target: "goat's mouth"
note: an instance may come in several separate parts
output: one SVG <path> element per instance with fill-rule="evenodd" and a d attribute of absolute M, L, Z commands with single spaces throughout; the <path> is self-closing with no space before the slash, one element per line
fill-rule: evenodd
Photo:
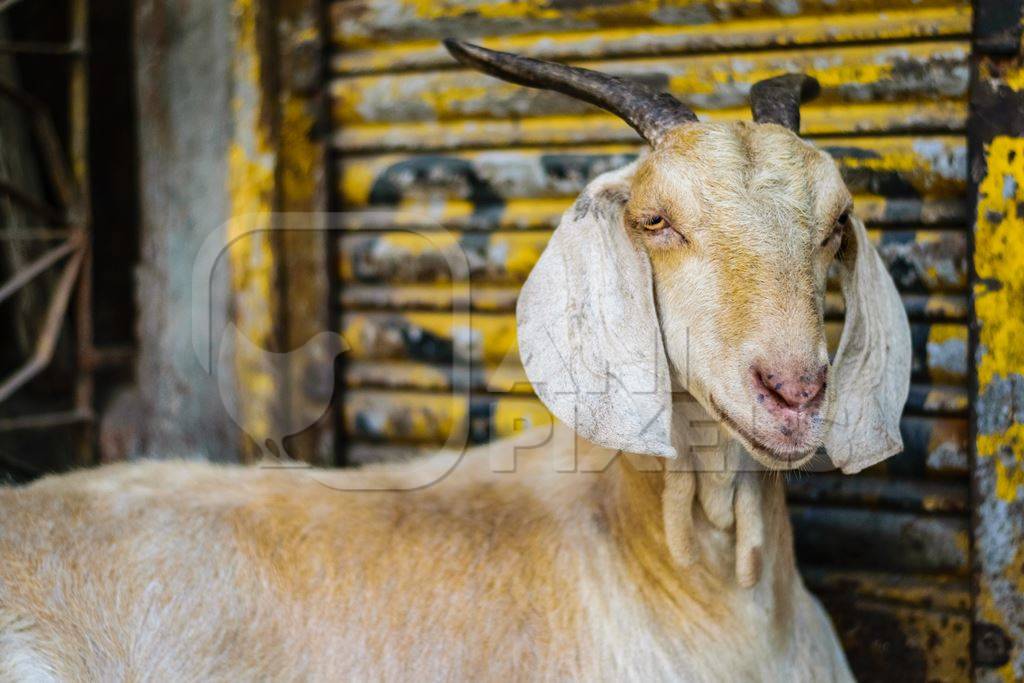
<path fill-rule="evenodd" d="M 709 394 L 708 401 L 712 416 L 717 420 L 725 424 L 728 429 L 736 435 L 752 455 L 766 466 L 776 469 L 793 469 L 802 465 L 814 455 L 817 450 L 817 445 L 783 444 L 768 444 L 742 425 L 716 402 L 713 395 Z"/>

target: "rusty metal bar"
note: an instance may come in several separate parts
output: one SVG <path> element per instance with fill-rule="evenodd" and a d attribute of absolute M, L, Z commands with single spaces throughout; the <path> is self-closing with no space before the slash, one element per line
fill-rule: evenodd
<path fill-rule="evenodd" d="M 23 431 L 41 429 L 49 429 L 57 427 L 79 424 L 91 420 L 94 416 L 90 413 L 82 413 L 76 410 L 70 410 L 51 413 L 47 413 L 0 419 L 0 433 L 16 431 Z"/>
<path fill-rule="evenodd" d="M 19 3 L 22 0 L 0 0 L 0 12 L 4 12 L 13 6 Z"/>
<path fill-rule="evenodd" d="M 19 54 L 48 55 L 66 57 L 76 57 L 83 56 L 85 52 L 81 45 L 70 43 L 56 43 L 25 41 L 0 41 L 0 54 Z"/>
<path fill-rule="evenodd" d="M 53 354 L 60 331 L 60 326 L 66 312 L 75 283 L 82 265 L 85 249 L 80 247 L 67 264 L 55 289 L 35 351 L 27 362 L 0 383 L 0 402 L 4 401 L 46 367 L 52 359 Z"/>
<path fill-rule="evenodd" d="M 37 228 L 10 228 L 0 233 L 0 241 L 10 242 L 25 241 L 47 241 L 70 238 L 73 234 L 73 230 L 65 229 Z"/>
<path fill-rule="evenodd" d="M 69 150 L 72 167 L 70 176 L 64 179 L 54 176 L 54 180 L 58 187 L 64 186 L 66 199 L 74 199 L 73 220 L 80 225 L 84 236 L 81 271 L 75 301 L 75 328 L 77 371 L 74 393 L 75 409 L 81 413 L 92 413 L 95 389 L 94 369 L 89 361 L 96 355 L 93 344 L 92 293 L 92 253 L 88 230 L 91 213 L 89 189 L 88 147 L 88 62 L 84 59 L 77 59 L 70 64 L 69 101 Z M 70 8 L 70 36 L 73 43 L 87 47 L 88 35 L 88 0 L 72 0 Z M 84 425 L 78 444 L 77 464 L 83 465 L 92 463 L 94 434 L 90 422 Z M 43 116 L 42 125 L 50 125 L 50 131 L 41 130 L 44 139 L 50 146 L 48 153 L 54 160 L 61 158 L 50 120 Z M 50 168 L 58 174 L 66 169 L 62 164 L 52 163 Z"/>
<path fill-rule="evenodd" d="M 87 163 L 88 155 L 87 60 L 77 59 L 71 63 L 69 82 L 69 141 L 70 169 L 58 135 L 45 105 L 27 92 L 11 84 L 0 82 L 0 95 L 12 101 L 26 113 L 36 139 L 46 173 L 57 199 L 58 209 L 42 203 L 13 184 L 0 180 L 0 192 L 50 222 L 70 229 L 34 228 L 11 231 L 0 236 L 4 241 L 65 239 L 18 272 L 0 287 L 1 302 L 62 259 L 70 256 L 52 293 L 42 328 L 32 356 L 0 383 L 0 402 L 4 401 L 42 371 L 52 360 L 63 321 L 75 295 L 77 360 L 74 409 L 64 412 L 19 416 L 0 420 L 0 431 L 38 429 L 92 422 L 93 372 L 96 366 L 121 358 L 119 353 L 99 354 L 92 346 L 91 275 Z M 0 53 L 18 52 L 83 57 L 87 54 L 88 4 L 86 0 L 73 0 L 69 8 L 71 41 L 66 44 L 8 41 L 0 42 Z M 87 431 L 80 441 L 78 463 L 88 462 L 92 450 L 92 435 Z M 20 0 L 0 0 L 1 13 Z"/>
<path fill-rule="evenodd" d="M 61 204 L 67 211 L 82 210 L 80 204 L 85 198 L 76 189 L 62 152 L 59 138 L 46 108 L 42 102 L 16 86 L 0 81 L 0 95 L 6 97 L 26 111 L 38 138 L 45 168 L 48 172 Z M 73 65 L 72 73 L 85 65 L 81 61 Z"/>
<path fill-rule="evenodd" d="M 57 210 L 39 201 L 13 184 L 0 178 L 0 194 L 6 195 L 10 200 L 39 215 L 46 220 L 59 225 L 64 223 L 66 219 L 63 212 Z"/>
<path fill-rule="evenodd" d="M 66 256 L 80 248 L 80 241 L 73 238 L 48 251 L 31 263 L 20 269 L 5 283 L 0 288 L 0 302 L 2 302 L 37 276 Z"/>
<path fill-rule="evenodd" d="M 110 367 L 115 367 L 128 365 L 134 358 L 137 350 L 132 346 L 117 346 L 92 347 L 90 355 L 86 356 L 86 361 L 84 367 L 91 369 L 96 369 Z"/>

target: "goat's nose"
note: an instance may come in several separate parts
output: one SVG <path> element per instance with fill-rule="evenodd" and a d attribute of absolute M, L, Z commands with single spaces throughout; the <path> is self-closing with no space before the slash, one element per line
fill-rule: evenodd
<path fill-rule="evenodd" d="M 770 369 L 763 365 L 758 365 L 755 369 L 763 389 L 776 401 L 791 408 L 799 410 L 811 406 L 820 399 L 826 382 L 827 366 L 822 366 L 815 370 L 796 370 Z"/>

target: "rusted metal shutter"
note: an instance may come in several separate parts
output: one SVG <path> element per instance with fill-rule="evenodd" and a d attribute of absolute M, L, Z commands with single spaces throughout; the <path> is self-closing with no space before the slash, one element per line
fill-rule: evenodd
<path fill-rule="evenodd" d="M 489 47 L 577 63 L 645 81 L 675 94 L 707 119 L 749 119 L 746 96 L 752 83 L 781 72 L 806 71 L 819 79 L 823 96 L 803 110 L 803 132 L 834 155 L 907 305 L 914 338 L 913 384 L 903 423 L 906 452 L 855 478 L 827 475 L 796 478 L 789 484 L 798 550 L 807 581 L 825 600 L 844 639 L 854 669 L 862 680 L 959 680 L 970 676 L 970 621 L 967 455 L 968 359 L 966 124 L 971 22 L 970 3 L 952 0 L 689 0 L 575 2 L 474 0 L 428 4 L 414 0 L 347 0 L 331 6 L 336 50 L 331 84 L 338 207 L 367 213 L 347 219 L 338 254 L 340 325 L 352 348 L 346 368 L 343 419 L 349 461 L 381 460 L 441 442 L 458 428 L 480 443 L 550 419 L 528 385 L 515 357 L 514 303 L 519 289 L 565 208 L 593 176 L 634 159 L 640 142 L 631 129 L 610 115 L 560 95 L 517 87 L 456 67 L 437 40 L 448 35 L 474 39 Z M 837 340 L 842 324 L 842 298 L 833 292 L 828 298 L 829 334 Z M 473 360 L 474 367 L 453 372 L 452 360 Z M 432 237 L 405 230 L 444 227 Z M 452 388 L 468 391 L 464 398 L 452 401 Z"/>

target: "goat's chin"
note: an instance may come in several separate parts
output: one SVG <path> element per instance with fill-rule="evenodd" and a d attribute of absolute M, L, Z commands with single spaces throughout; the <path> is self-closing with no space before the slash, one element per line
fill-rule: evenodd
<path fill-rule="evenodd" d="M 806 444 L 771 443 L 766 439 L 757 437 L 753 431 L 744 427 L 716 402 L 713 395 L 708 394 L 708 402 L 712 417 L 724 425 L 727 429 L 746 449 L 756 460 L 769 469 L 778 470 L 787 470 L 799 468 L 808 462 L 815 454 L 821 442 L 813 433 Z"/>

